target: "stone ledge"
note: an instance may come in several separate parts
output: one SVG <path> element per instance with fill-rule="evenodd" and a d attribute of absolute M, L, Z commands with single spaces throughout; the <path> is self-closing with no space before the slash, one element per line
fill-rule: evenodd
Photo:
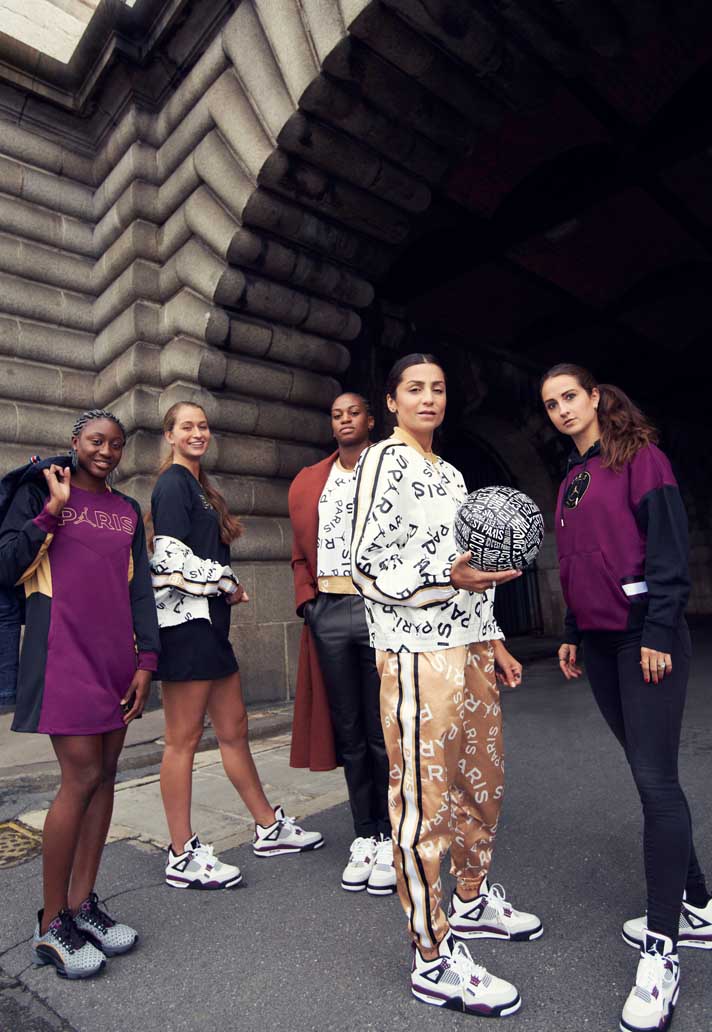
<path fill-rule="evenodd" d="M 0 791 L 12 787 L 38 790 L 59 785 L 59 771 L 56 761 L 52 759 L 21 765 L 0 767 Z M 119 773 L 156 765 L 160 763 L 163 752 L 162 732 L 163 728 L 162 711 L 154 711 L 146 716 L 145 720 L 151 719 L 151 733 L 156 732 L 156 736 L 125 747 L 120 756 L 118 768 Z M 290 731 L 292 725 L 293 703 L 289 702 L 267 708 L 262 705 L 255 707 L 247 707 L 249 722 L 249 735 L 252 742 Z M 197 752 L 201 752 L 217 748 L 217 737 L 209 724 L 205 729 Z M 0 724 L 0 742 L 14 733 L 9 730 L 9 720 L 3 720 Z"/>

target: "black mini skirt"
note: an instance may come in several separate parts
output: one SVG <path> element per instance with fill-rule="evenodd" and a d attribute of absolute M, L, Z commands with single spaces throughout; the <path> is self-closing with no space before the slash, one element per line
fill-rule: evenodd
<path fill-rule="evenodd" d="M 227 636 L 219 632 L 209 620 L 197 619 L 172 627 L 160 630 L 161 650 L 156 677 L 163 681 L 201 681 L 222 679 L 238 671 L 239 667 L 234 651 Z"/>

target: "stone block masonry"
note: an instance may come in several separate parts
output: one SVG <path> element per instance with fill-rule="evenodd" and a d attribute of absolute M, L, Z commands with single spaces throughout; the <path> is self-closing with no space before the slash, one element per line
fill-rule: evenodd
<path fill-rule="evenodd" d="M 175 400 L 192 399 L 205 406 L 215 435 L 206 464 L 249 530 L 235 547 L 234 562 L 254 579 L 254 603 L 241 609 L 235 632 L 248 698 L 287 698 L 295 680 L 286 491 L 290 480 L 303 464 L 317 461 L 330 446 L 329 406 L 347 375 L 351 348 L 360 346 L 363 310 L 375 300 L 375 285 L 408 240 L 413 218 L 429 206 L 432 187 L 475 138 L 478 128 L 494 124 L 507 107 L 532 102 L 543 87 L 543 71 L 465 0 L 458 4 L 458 25 L 435 5 L 411 5 L 391 0 L 244 0 L 236 6 L 216 2 L 186 5 L 184 24 L 166 22 L 164 43 L 154 29 L 169 7 L 161 0 L 147 0 L 137 9 L 156 52 L 121 47 L 122 59 L 91 67 L 78 85 L 45 62 L 33 88 L 0 79 L 0 438 L 4 468 L 36 451 L 46 453 L 66 447 L 77 411 L 95 404 L 115 410 L 130 432 L 120 484 L 146 504 L 159 458 L 162 415 Z"/>

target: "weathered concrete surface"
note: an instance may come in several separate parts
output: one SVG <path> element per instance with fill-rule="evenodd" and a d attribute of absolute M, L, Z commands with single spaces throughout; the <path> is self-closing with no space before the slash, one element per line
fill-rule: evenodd
<path fill-rule="evenodd" d="M 27 945 L 39 881 L 37 860 L 3 872 L 4 917 L 0 940 L 0 965 L 8 978 L 0 986 L 0 1005 L 14 1022 L 1 1032 L 133 1032 L 151 1026 L 173 1032 L 200 1032 L 207 1027 L 249 1032 L 268 1025 L 303 1032 L 382 1032 L 409 1027 L 458 1032 L 474 1028 L 473 1019 L 423 1006 L 410 997 L 407 978 L 409 955 L 399 901 L 344 893 L 338 883 L 353 831 L 345 803 L 305 821 L 325 833 L 326 847 L 312 856 L 259 861 L 246 844 L 224 854 L 244 870 L 245 887 L 230 893 L 178 893 L 162 885 L 163 857 L 134 839 L 112 844 L 107 850 L 98 888 L 114 912 L 141 929 L 142 942 L 135 954 L 112 961 L 99 981 L 83 984 L 66 984 L 47 969 L 28 968 Z M 510 1026 L 523 1032 L 613 1032 L 635 971 L 636 955 L 620 938 L 620 923 L 644 908 L 639 803 L 622 755 L 596 709 L 586 683 L 566 685 L 552 660 L 533 665 L 522 688 L 504 695 L 508 792 L 492 871 L 517 905 L 537 911 L 545 923 L 545 936 L 531 945 L 480 941 L 473 951 L 479 961 L 518 984 L 525 1004 Z M 712 816 L 708 805 L 712 755 L 708 731 L 712 717 L 709 671 L 712 651 L 708 635 L 698 633 L 681 753 L 682 777 L 693 813 L 698 851 L 709 872 L 712 853 Z M 712 1010 L 711 954 L 682 950 L 682 988 L 674 1026 L 678 1032 L 708 1032 Z M 257 759 L 272 764 L 273 798 L 293 792 L 292 771 L 278 769 L 285 747 L 280 743 Z M 149 782 L 132 788 L 138 810 L 153 790 Z M 222 828 L 233 834 L 239 813 L 224 814 Z"/>

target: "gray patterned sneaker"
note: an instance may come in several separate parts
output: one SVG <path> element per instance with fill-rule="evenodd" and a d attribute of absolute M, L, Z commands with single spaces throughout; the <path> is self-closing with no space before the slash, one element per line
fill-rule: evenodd
<path fill-rule="evenodd" d="M 128 952 L 133 948 L 138 940 L 138 933 L 128 925 L 116 922 L 103 910 L 99 907 L 97 894 L 92 892 L 88 898 L 82 903 L 75 917 L 75 924 L 79 931 L 105 955 L 110 957 Z"/>
<path fill-rule="evenodd" d="M 183 853 L 176 854 L 170 846 L 168 854 L 168 862 L 165 869 L 165 880 L 169 886 L 182 889 L 189 888 L 196 889 L 217 890 L 235 887 L 242 881 L 242 876 L 239 868 L 222 862 L 217 858 L 211 845 L 202 844 L 197 835 L 185 843 Z"/>
<path fill-rule="evenodd" d="M 58 976 L 70 979 L 80 979 L 93 977 L 99 973 L 105 965 L 106 961 L 104 954 L 88 941 L 77 928 L 72 915 L 68 909 L 64 909 L 53 919 L 44 935 L 40 935 L 43 910 L 38 911 L 38 919 L 32 942 L 32 960 L 36 966 L 54 964 Z"/>
<path fill-rule="evenodd" d="M 269 857 L 284 854 L 293 854 L 315 850 L 321 848 L 324 843 L 321 833 L 305 831 L 295 823 L 295 819 L 286 816 L 282 807 L 278 806 L 274 809 L 275 822 L 268 826 L 255 825 L 255 835 L 253 841 L 253 852 L 260 857 Z"/>

